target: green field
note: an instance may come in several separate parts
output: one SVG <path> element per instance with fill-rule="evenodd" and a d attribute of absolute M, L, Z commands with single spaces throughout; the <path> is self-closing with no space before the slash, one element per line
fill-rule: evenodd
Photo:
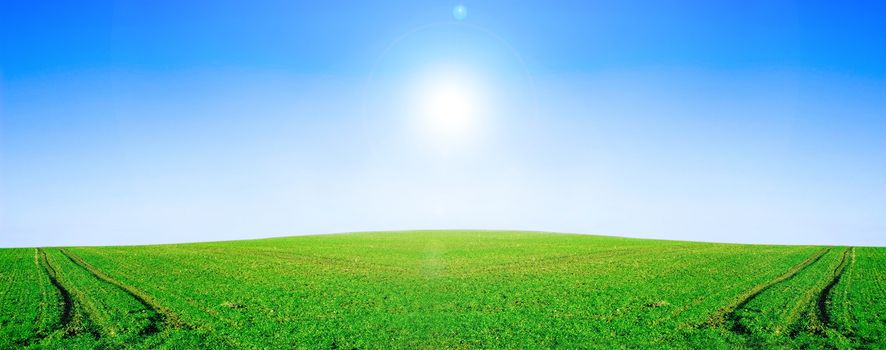
<path fill-rule="evenodd" d="M 426 231 L 323 235 L 243 241 L 149 246 L 0 249 L 0 348 L 151 348 L 706 348 L 886 348 L 886 248 L 715 244 L 546 233 L 481 231 Z"/>

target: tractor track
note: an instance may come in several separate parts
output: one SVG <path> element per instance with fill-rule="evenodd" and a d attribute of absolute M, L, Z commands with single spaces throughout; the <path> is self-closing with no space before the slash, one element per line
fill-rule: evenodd
<path fill-rule="evenodd" d="M 843 275 L 848 268 L 850 255 L 854 252 L 854 247 L 845 250 L 843 253 L 840 264 L 834 270 L 832 279 L 822 290 L 819 294 L 816 302 L 817 310 L 817 316 L 823 327 L 827 327 L 835 329 L 835 325 L 832 324 L 831 317 L 827 309 L 827 303 L 831 298 L 831 293 L 833 289 L 840 281 Z"/>
<path fill-rule="evenodd" d="M 55 332 L 63 332 L 64 336 L 70 336 L 80 333 L 77 329 L 72 327 L 74 323 L 75 302 L 71 293 L 60 281 L 56 270 L 49 261 L 44 248 L 37 248 L 35 253 L 39 265 L 45 273 L 54 289 L 58 292 L 62 306 L 59 324 L 50 330 L 40 330 L 32 337 L 16 343 L 21 347 L 28 347 L 37 343 L 48 337 Z M 98 335 L 91 329 L 88 333 L 94 337 Z M 81 317 L 88 318 L 86 314 Z"/>
<path fill-rule="evenodd" d="M 792 279 L 808 267 L 817 262 L 831 249 L 824 248 L 811 255 L 779 276 L 763 284 L 758 285 L 748 291 L 736 302 L 719 310 L 708 321 L 708 326 L 719 326 L 729 321 L 733 324 L 730 329 L 734 332 L 743 334 L 748 332 L 737 321 L 739 317 L 736 313 L 742 309 L 753 300 L 761 294 L 776 285 Z"/>
<path fill-rule="evenodd" d="M 722 309 L 709 321 L 709 325 L 716 326 L 728 325 L 728 330 L 734 333 L 742 335 L 748 335 L 749 331 L 740 321 L 742 317 L 739 314 L 749 303 L 774 286 L 789 281 L 822 259 L 833 248 L 825 248 L 815 253 L 776 278 L 766 283 L 753 288 L 734 304 Z M 809 330 L 820 335 L 824 333 L 826 329 L 836 330 L 828 310 L 828 303 L 832 298 L 833 288 L 837 285 L 848 268 L 851 254 L 854 252 L 854 248 L 847 248 L 842 252 L 839 264 L 834 268 L 829 281 L 822 287 L 809 288 L 814 292 L 812 297 L 805 302 L 812 316 L 813 324 Z M 792 337 L 797 336 L 801 330 L 795 320 L 791 325 L 793 329 L 790 333 Z"/>
<path fill-rule="evenodd" d="M 62 306 L 62 310 L 59 323 L 56 328 L 48 332 L 51 333 L 57 330 L 63 330 L 67 329 L 73 318 L 73 310 L 74 304 L 73 299 L 69 291 L 62 284 L 58 279 L 56 270 L 49 262 L 46 254 L 43 249 L 37 249 L 37 254 L 39 254 L 39 264 L 48 277 L 51 284 L 56 290 L 61 298 Z M 38 342 L 50 334 L 42 334 L 38 332 L 35 337 L 28 340 L 26 346 Z"/>
<path fill-rule="evenodd" d="M 60 329 L 65 327 L 72 321 L 73 300 L 69 291 L 59 282 L 56 271 L 49 262 L 45 252 L 43 249 L 37 249 L 38 253 L 40 256 L 40 265 L 48 277 L 52 286 L 57 290 L 62 300 L 62 313 L 60 319 Z"/>
<path fill-rule="evenodd" d="M 69 291 L 59 282 L 56 271 L 49 262 L 45 252 L 43 249 L 38 249 L 41 256 L 41 263 L 52 285 L 59 293 L 62 299 L 62 312 L 60 322 L 60 327 L 63 328 L 67 326 L 72 320 L 73 300 Z"/>
<path fill-rule="evenodd" d="M 153 315 L 149 318 L 150 324 L 142 331 L 140 335 L 145 336 L 157 333 L 168 327 L 177 328 L 187 328 L 174 313 L 160 305 L 148 295 L 133 287 L 123 283 L 109 276 L 97 268 L 93 266 L 75 254 L 65 249 L 60 249 L 61 253 L 67 257 L 72 262 L 85 270 L 97 279 L 113 285 L 134 299 Z"/>

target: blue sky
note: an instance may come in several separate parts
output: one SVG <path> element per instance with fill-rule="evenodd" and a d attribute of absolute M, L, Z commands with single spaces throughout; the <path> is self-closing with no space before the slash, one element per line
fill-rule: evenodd
<path fill-rule="evenodd" d="M 634 2 L 450 1 L 355 2 L 345 6 L 328 2 L 53 2 L 7 1 L 0 4 L 0 246 L 155 243 L 231 239 L 332 232 L 425 228 L 525 229 L 724 242 L 886 245 L 886 72 L 886 6 L 881 2 L 737 1 Z M 469 91 L 471 118 L 462 126 L 429 127 L 412 107 L 454 77 L 458 92 Z M 453 19 L 452 8 L 461 3 L 469 10 L 464 20 Z"/>

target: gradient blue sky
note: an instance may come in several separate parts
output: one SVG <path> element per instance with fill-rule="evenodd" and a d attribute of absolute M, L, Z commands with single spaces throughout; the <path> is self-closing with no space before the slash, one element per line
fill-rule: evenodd
<path fill-rule="evenodd" d="M 468 18 L 456 21 L 452 1 L 326 2 L 2 1 L 0 15 L 0 246 L 127 244 L 217 240 L 332 232 L 424 228 L 524 229 L 725 242 L 886 245 L 886 3 L 805 1 L 577 1 L 465 2 Z M 442 151 L 409 126 L 408 114 L 397 109 L 411 97 L 413 77 L 443 65 L 481 81 L 497 112 L 469 140 Z"/>

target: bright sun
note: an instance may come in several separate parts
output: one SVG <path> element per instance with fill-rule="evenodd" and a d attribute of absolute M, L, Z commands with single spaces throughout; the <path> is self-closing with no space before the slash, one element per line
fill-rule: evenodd
<path fill-rule="evenodd" d="M 476 77 L 461 71 L 450 69 L 440 69 L 424 76 L 420 80 L 414 94 L 414 112 L 418 122 L 425 135 L 435 138 L 443 146 L 452 146 L 468 140 L 476 133 L 489 112 L 488 98 L 480 82 Z"/>

